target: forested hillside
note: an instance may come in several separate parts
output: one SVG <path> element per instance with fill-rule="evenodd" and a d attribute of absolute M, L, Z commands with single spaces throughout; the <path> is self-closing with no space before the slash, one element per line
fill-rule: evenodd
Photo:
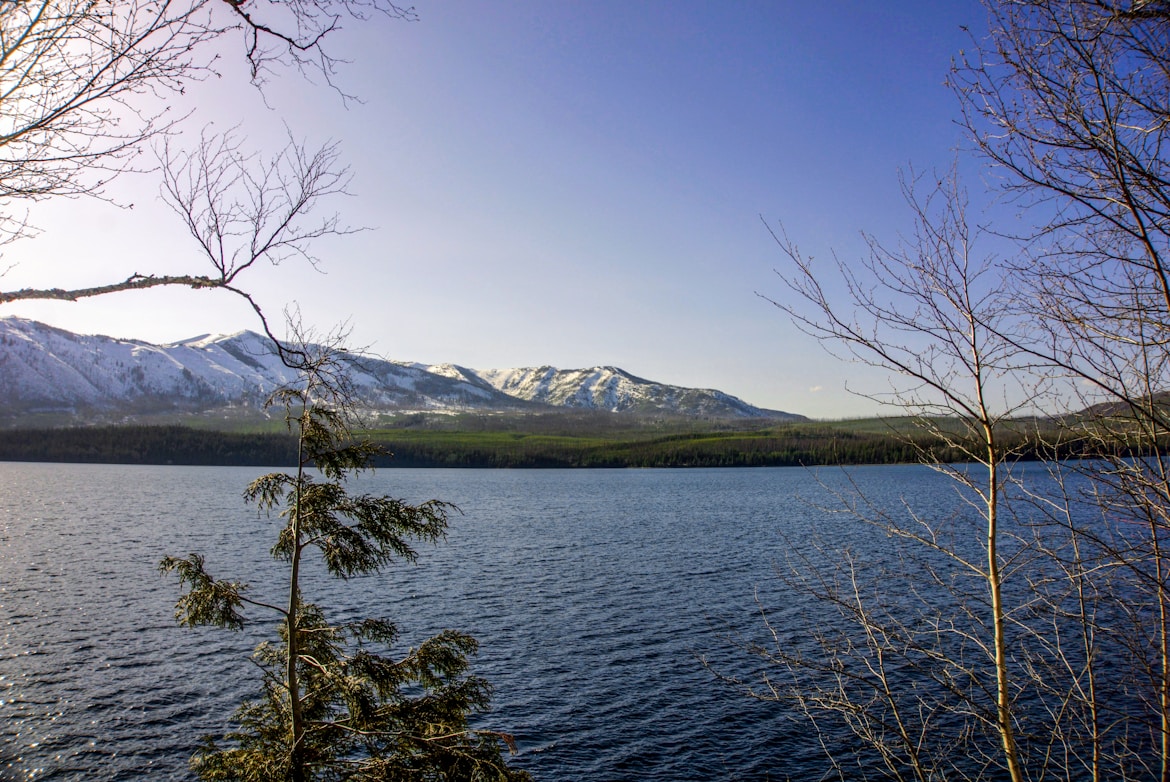
<path fill-rule="evenodd" d="M 963 460 L 961 448 L 923 434 L 908 433 L 898 422 L 872 419 L 831 423 L 798 423 L 753 430 L 716 429 L 681 431 L 624 428 L 569 431 L 583 424 L 558 428 L 537 420 L 525 430 L 419 428 L 379 429 L 364 433 L 393 454 L 380 460 L 380 466 L 417 467 L 524 468 L 720 467 L 906 463 L 919 461 L 924 451 L 940 462 Z M 8 430 L 0 441 L 0 460 L 198 465 L 286 465 L 296 458 L 293 439 L 283 432 L 226 432 L 175 426 L 104 426 L 81 428 Z M 1037 457 L 1037 446 L 1023 425 L 1019 431 L 1005 430 L 1002 436 L 1021 460 Z M 1076 442 L 1063 446 L 1063 455 L 1078 456 Z"/>

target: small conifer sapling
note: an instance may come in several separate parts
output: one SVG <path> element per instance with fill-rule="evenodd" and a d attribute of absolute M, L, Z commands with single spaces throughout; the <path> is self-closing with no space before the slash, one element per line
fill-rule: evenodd
<path fill-rule="evenodd" d="M 288 567 L 287 600 L 268 602 L 254 598 L 246 583 L 213 578 L 200 554 L 162 559 L 160 571 L 177 573 L 184 590 L 175 611 L 182 625 L 211 625 L 238 630 L 263 613 L 278 620 L 278 638 L 259 644 L 253 658 L 263 673 L 260 697 L 243 703 L 232 718 L 236 728 L 221 739 L 206 737 L 191 764 L 201 779 L 255 782 L 329 780 L 528 780 L 527 773 L 507 767 L 502 747 L 515 748 L 509 735 L 471 727 L 471 719 L 488 708 L 491 688 L 485 680 L 468 674 L 469 658 L 478 648 L 472 636 L 447 630 L 397 655 L 398 630 L 386 619 L 366 619 L 338 624 L 329 622 L 321 608 L 302 597 L 302 567 L 308 554 L 318 554 L 328 574 L 343 579 L 378 571 L 395 560 L 415 561 L 414 542 L 434 542 L 444 537 L 451 505 L 435 500 L 415 505 L 387 496 L 349 494 L 346 479 L 370 467 L 381 448 L 367 440 L 354 441 L 350 426 L 352 403 L 344 373 L 344 354 L 336 343 L 315 346 L 302 339 L 300 347 L 284 353 L 295 358 L 301 383 L 277 392 L 269 402 L 284 406 L 288 424 L 298 441 L 298 463 L 294 474 L 271 473 L 250 484 L 244 496 L 262 511 L 278 513 L 283 522 L 271 554 Z"/>

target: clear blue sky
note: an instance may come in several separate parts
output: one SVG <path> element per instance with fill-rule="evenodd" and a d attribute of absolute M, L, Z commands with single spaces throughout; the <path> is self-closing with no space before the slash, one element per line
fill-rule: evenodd
<path fill-rule="evenodd" d="M 312 141 L 337 140 L 354 173 L 351 196 L 333 203 L 346 222 L 374 229 L 321 244 L 322 274 L 297 263 L 259 270 L 247 283 L 271 315 L 295 300 L 308 321 L 324 328 L 349 319 L 354 342 L 389 358 L 486 368 L 552 364 L 566 369 L 607 363 L 660 382 L 722 389 L 755 404 L 823 418 L 863 414 L 875 408 L 844 389 L 883 390 L 882 378 L 828 355 L 757 294 L 785 295 L 772 270 L 784 262 L 759 218 L 782 222 L 804 250 L 818 257 L 861 253 L 860 229 L 893 239 L 908 221 L 897 190 L 899 168 L 947 168 L 963 138 L 954 123 L 958 103 L 943 83 L 951 62 L 985 18 L 975 0 L 873 2 L 532 2 L 419 4 L 419 21 L 349 24 L 333 42 L 351 61 L 340 81 L 365 102 L 346 107 L 331 90 L 286 73 L 269 85 L 263 100 L 234 69 L 191 90 L 190 137 L 207 122 L 220 129 L 235 125 L 253 147 L 279 147 L 285 130 Z M 144 176 L 120 179 L 112 194 L 135 208 L 63 200 L 34 206 L 31 217 L 45 233 L 4 249 L 5 287 L 94 285 L 134 272 L 191 270 L 198 263 L 182 226 L 158 204 L 155 180 Z M 91 302 L 8 305 L 0 310 L 73 330 L 158 341 L 257 327 L 248 310 L 228 295 L 174 290 L 108 296 Z"/>

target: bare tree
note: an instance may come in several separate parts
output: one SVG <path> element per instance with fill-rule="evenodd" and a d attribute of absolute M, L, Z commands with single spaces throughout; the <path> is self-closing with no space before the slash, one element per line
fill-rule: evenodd
<path fill-rule="evenodd" d="M 13 2 L 0 5 L 0 99 L 5 107 L 0 119 L 0 197 L 9 210 L 14 200 L 95 192 L 141 148 L 142 142 L 167 129 L 172 121 L 163 109 L 144 105 L 148 96 L 181 90 L 183 84 L 206 73 L 207 59 L 197 59 L 197 50 L 224 31 L 213 26 L 208 4 L 95 3 L 84 0 L 43 2 Z M 22 224 L 8 214 L 3 225 L 7 239 L 19 235 Z"/>
<path fill-rule="evenodd" d="M 339 59 L 327 45 L 346 19 L 364 19 L 374 15 L 411 20 L 414 12 L 385 0 L 128 0 L 124 2 L 95 2 L 91 0 L 32 0 L 0 3 L 0 155 L 0 245 L 29 234 L 28 203 L 56 196 L 100 195 L 110 180 L 121 172 L 144 167 L 140 156 L 152 141 L 175 132 L 182 117 L 169 112 L 165 98 L 214 72 L 224 42 L 234 34 L 242 37 L 242 55 L 250 66 L 253 81 L 259 84 L 278 67 L 287 66 L 335 86 Z M 49 286 L 16 291 L 0 291 L 0 303 L 29 298 L 73 298 L 163 284 L 185 285 L 224 277 L 222 269 L 210 276 L 172 279 L 140 274 L 83 291 L 68 292 Z M 190 168 L 173 153 L 169 162 Z"/>
<path fill-rule="evenodd" d="M 949 204 L 936 213 L 911 200 L 919 229 L 907 252 L 890 253 L 875 244 L 865 280 L 842 265 L 847 301 L 831 302 L 822 275 L 782 236 L 794 298 L 780 302 L 806 329 L 909 381 L 888 400 L 927 415 L 922 424 L 938 430 L 943 415 L 981 447 L 967 451 L 978 472 L 953 471 L 985 526 L 982 566 L 964 553 L 970 544 L 950 521 L 853 503 L 867 519 L 943 558 L 913 556 L 909 565 L 871 579 L 849 559 L 834 573 L 791 578 L 837 611 L 839 625 L 812 629 L 822 654 L 794 651 L 777 629 L 772 648 L 753 647 L 781 672 L 765 674 L 759 696 L 789 699 L 817 720 L 834 719 L 870 744 L 885 769 L 874 775 L 899 778 L 1170 779 L 1170 458 L 1166 390 L 1170 375 L 1170 187 L 1166 155 L 1170 114 L 1170 8 L 1165 3 L 1100 0 L 988 0 L 992 35 L 958 64 L 952 77 L 972 139 L 1001 174 L 1008 200 L 1031 219 L 1031 228 L 1013 237 L 1018 256 L 980 269 L 985 285 L 945 259 L 968 256 L 965 222 L 956 189 L 939 194 Z M 1059 413 L 1040 432 L 1051 440 L 1046 465 L 1020 472 L 995 436 L 998 428 L 1014 424 L 1012 398 Z M 1005 382 L 1018 390 L 989 407 L 987 389 Z M 973 572 L 986 594 L 963 587 L 955 574 Z M 1063 462 L 1070 442 L 1087 461 Z M 833 765 L 841 777 L 851 776 L 837 753 Z M 997 751 L 980 736 L 999 735 Z M 915 685 L 933 681 L 936 694 Z"/>
<path fill-rule="evenodd" d="M 962 193 L 951 179 L 922 200 L 907 189 L 916 231 L 894 250 L 870 239 L 870 258 L 858 264 L 838 263 L 835 272 L 816 267 L 782 232 L 775 236 L 790 264 L 784 278 L 790 295 L 773 300 L 807 332 L 893 374 L 893 390 L 879 398 L 964 457 L 966 464 L 940 464 L 929 448 L 920 448 L 921 460 L 951 478 L 958 494 L 957 509 L 921 511 L 909 497 L 895 507 L 849 492 L 837 493 L 845 508 L 892 538 L 885 565 L 829 542 L 801 555 L 798 545 L 784 581 L 826 608 L 798 628 L 763 615 L 772 643 L 748 642 L 744 646 L 767 663 L 758 680 L 737 682 L 757 697 L 788 703 L 811 720 L 822 737 L 851 733 L 861 744 L 823 739 L 833 772 L 841 779 L 1165 779 L 1165 505 L 1159 459 L 1134 459 L 1134 443 L 1145 453 L 1150 441 L 1126 407 L 1109 406 L 1115 414 L 1067 417 L 1065 428 L 1024 416 L 1038 398 L 1068 398 L 1068 385 L 1040 348 L 1054 329 L 1038 327 L 1015 293 L 1022 283 L 1019 267 L 975 254 Z M 1003 435 L 1025 429 L 1049 439 L 1046 464 L 1021 466 Z M 1109 457 L 1089 462 L 1062 462 L 1069 436 L 1084 454 Z"/>
<path fill-rule="evenodd" d="M 1164 348 L 1165 330 L 1170 323 L 1170 163 L 1167 154 L 1170 134 L 1170 7 L 1161 2 L 1116 2 L 1112 0 L 1011 0 L 988 3 L 992 36 L 959 64 L 951 78 L 963 107 L 963 120 L 979 150 L 1003 174 L 1002 187 L 1034 227 L 1019 238 L 1023 252 L 1015 270 L 1026 294 L 1015 303 L 1034 315 L 1039 337 L 1020 346 L 1061 371 L 1086 383 L 1093 393 L 1086 401 L 1115 402 L 1164 430 L 1168 424 L 1163 410 L 1148 401 L 1170 381 Z"/>
<path fill-rule="evenodd" d="M 791 296 L 772 300 L 808 333 L 846 349 L 856 360 L 891 371 L 904 382 L 878 400 L 914 417 L 919 426 L 979 468 L 938 464 L 929 451 L 921 451 L 922 459 L 951 478 L 976 517 L 946 521 L 910 514 L 908 522 L 863 501 L 858 515 L 898 539 L 922 548 L 925 559 L 906 551 L 927 584 L 946 585 L 950 599 L 914 601 L 877 590 L 846 551 L 834 559 L 843 563 L 837 573 L 811 572 L 803 562 L 792 570 L 796 585 L 835 609 L 844 626 L 815 632 L 821 657 L 789 649 L 774 632 L 774 647 L 750 647 L 783 673 L 767 674 L 754 694 L 793 703 L 816 723 L 835 719 L 865 743 L 881 761 L 881 775 L 920 780 L 940 778 L 957 769 L 956 749 L 1004 771 L 1015 782 L 1025 779 L 1013 703 L 1020 685 L 1006 646 L 1013 609 L 1005 594 L 1006 566 L 1001 521 L 1010 451 L 1000 443 L 1005 423 L 1026 402 L 1015 387 L 1026 380 L 1011 344 L 998 335 L 1009 327 L 1001 271 L 992 260 L 974 255 L 964 196 L 952 175 L 922 198 L 906 182 L 903 189 L 916 219 L 913 237 L 890 250 L 869 237 L 870 256 L 858 266 L 838 262 L 834 279 L 845 288 L 844 301 L 834 301 L 823 274 L 783 233 L 774 234 L 793 271 L 783 276 Z M 933 694 L 905 684 L 920 675 L 938 687 Z M 880 580 L 886 590 L 905 580 L 883 571 Z M 837 773 L 847 779 L 842 758 L 830 752 Z M 969 536 L 981 527 L 983 544 L 971 547 Z"/>
<path fill-rule="evenodd" d="M 266 333 L 288 359 L 287 349 L 273 333 L 259 303 L 239 282 L 240 276 L 260 262 L 276 265 L 290 258 L 299 258 L 315 266 L 319 262 L 311 244 L 329 235 L 343 235 L 357 230 L 341 224 L 338 215 L 321 210 L 322 200 L 345 192 L 350 171 L 339 163 L 337 145 L 330 143 L 313 151 L 291 138 L 283 149 L 268 157 L 244 151 L 234 136 L 205 136 L 194 151 L 180 151 L 164 143 L 160 152 L 163 198 L 182 222 L 212 274 L 167 275 L 137 274 L 107 285 L 74 289 L 23 289 L 0 294 L 0 303 L 34 299 L 78 300 L 115 292 L 177 285 L 201 290 L 222 289 L 245 299 L 258 316 Z"/>
<path fill-rule="evenodd" d="M 337 146 L 331 142 L 313 151 L 291 138 L 283 149 L 269 157 L 244 153 L 231 135 L 224 137 L 204 137 L 194 152 L 176 151 L 166 144 L 161 151 L 164 200 L 180 218 L 214 274 L 193 279 L 193 287 L 221 288 L 246 299 L 262 322 L 267 334 L 282 351 L 288 349 L 273 336 L 262 310 L 253 297 L 236 283 L 239 276 L 263 260 L 275 266 L 290 258 L 303 260 L 316 268 L 319 260 L 312 243 L 329 235 L 344 235 L 358 230 L 341 224 L 337 213 L 320 212 L 321 200 L 344 193 L 350 177 L 349 169 L 340 164 Z M 140 280 L 143 287 L 171 283 L 165 278 L 151 277 Z"/>
<path fill-rule="evenodd" d="M 414 8 L 401 6 L 387 0 L 250 0 L 219 0 L 229 7 L 236 27 L 242 32 L 245 52 L 254 82 L 261 83 L 278 67 L 291 66 L 308 75 L 318 75 L 345 97 L 351 97 L 344 92 L 336 81 L 338 67 L 346 61 L 333 54 L 325 44 L 327 38 L 341 27 L 346 18 L 364 22 L 376 16 L 409 21 L 417 19 Z"/>
<path fill-rule="evenodd" d="M 1170 780 L 1170 563 L 1166 557 L 1166 536 L 1170 531 L 1170 465 L 1166 448 L 1170 425 L 1165 393 L 1170 382 L 1170 155 L 1170 6 L 1159 0 L 1033 0 L 989 3 L 991 36 L 957 66 L 952 81 L 964 107 L 963 119 L 980 152 L 1002 171 L 1005 191 L 1032 219 L 1032 229 L 1020 237 L 1021 259 L 1015 270 L 1018 311 L 1029 314 L 1033 330 L 1018 346 L 1069 383 L 1069 406 L 1085 408 L 1066 422 L 1096 460 L 1080 471 L 1094 486 L 1093 500 L 1130 531 L 1123 542 L 1103 541 L 1091 526 L 1066 523 L 1079 542 L 1077 559 L 1121 563 L 1133 579 L 1126 598 L 1141 602 L 1143 610 L 1130 616 L 1133 632 L 1153 654 L 1132 658 L 1147 673 L 1148 712 L 1155 715 L 1158 748 L 1157 779 Z M 1108 595 L 1114 617 L 1125 610 L 1116 588 Z"/>

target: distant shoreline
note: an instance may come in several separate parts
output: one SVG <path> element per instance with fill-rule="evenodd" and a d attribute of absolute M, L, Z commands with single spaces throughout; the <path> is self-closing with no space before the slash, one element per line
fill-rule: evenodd
<path fill-rule="evenodd" d="M 798 423 L 747 431 L 697 431 L 665 433 L 628 432 L 559 434 L 494 431 L 379 430 L 363 433 L 394 454 L 377 460 L 377 467 L 499 469 L 545 469 L 812 466 L 920 463 L 925 452 L 939 462 L 966 461 L 962 452 L 914 433 L 869 431 L 860 423 L 841 422 L 833 424 Z M 0 461 L 205 466 L 274 466 L 295 464 L 295 441 L 287 434 L 271 432 L 230 432 L 173 425 L 132 425 L 61 428 L 10 429 L 0 432 Z M 1034 459 L 1038 449 L 1020 437 L 1018 459 Z"/>

